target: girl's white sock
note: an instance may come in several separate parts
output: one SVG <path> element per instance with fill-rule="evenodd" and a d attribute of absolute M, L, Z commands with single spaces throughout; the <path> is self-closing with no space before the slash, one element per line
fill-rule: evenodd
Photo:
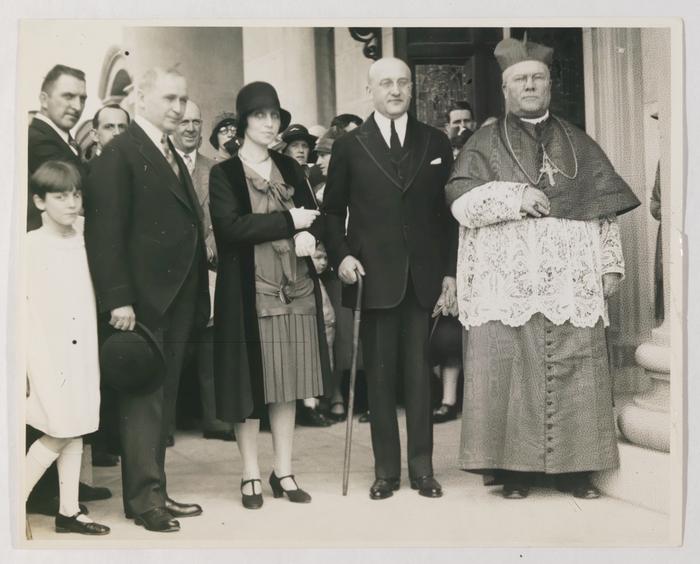
<path fill-rule="evenodd" d="M 45 446 L 41 440 L 36 440 L 30 447 L 26 455 L 25 468 L 25 503 L 28 498 L 35 485 L 48 468 L 60 454 L 53 451 Z"/>
<path fill-rule="evenodd" d="M 74 515 L 79 512 L 79 501 L 78 503 L 81 460 L 83 447 L 82 436 L 71 440 L 63 449 L 58 457 L 57 464 L 59 483 L 60 504 L 59 511 L 62 515 L 69 517 Z"/>

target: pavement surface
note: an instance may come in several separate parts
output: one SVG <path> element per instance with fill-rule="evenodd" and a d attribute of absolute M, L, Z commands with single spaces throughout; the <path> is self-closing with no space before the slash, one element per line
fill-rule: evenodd
<path fill-rule="evenodd" d="M 259 434 L 259 457 L 263 480 L 264 506 L 258 510 L 247 510 L 241 506 L 239 489 L 241 462 L 236 443 L 203 439 L 198 431 L 178 432 L 174 446 L 168 449 L 166 461 L 169 495 L 179 501 L 200 503 L 204 510 L 202 516 L 180 520 L 182 531 L 168 534 L 149 532 L 123 517 L 119 468 L 94 468 L 93 484 L 112 488 L 112 499 L 87 504 L 92 518 L 111 527 L 111 535 L 95 538 L 72 534 L 56 534 L 53 529 L 53 518 L 30 514 L 33 537 L 30 547 L 170 547 L 350 547 L 577 546 L 655 546 L 667 544 L 669 517 L 607 496 L 597 500 L 578 500 L 569 495 L 543 488 L 534 489 L 526 500 L 504 500 L 498 487 L 485 487 L 480 476 L 461 471 L 457 465 L 461 420 L 434 426 L 434 473 L 443 486 L 445 495 L 439 499 L 422 498 L 409 487 L 405 463 L 401 489 L 387 500 L 370 500 L 367 492 L 374 478 L 369 424 L 360 424 L 355 417 L 349 494 L 341 496 L 345 430 L 344 422 L 325 429 L 296 427 L 293 465 L 299 485 L 314 497 L 310 504 L 293 504 L 285 498 L 274 499 L 267 481 L 272 463 L 272 442 L 270 433 Z M 400 413 L 401 442 L 405 450 L 405 417 Z"/>

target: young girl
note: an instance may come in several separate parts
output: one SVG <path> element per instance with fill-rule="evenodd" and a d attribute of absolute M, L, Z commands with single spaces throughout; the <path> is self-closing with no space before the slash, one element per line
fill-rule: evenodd
<path fill-rule="evenodd" d="M 55 519 L 56 532 L 73 532 L 92 535 L 104 535 L 110 531 L 109 527 L 94 522 L 79 510 L 78 489 L 82 450 L 82 436 L 96 430 L 99 422 L 99 384 L 100 380 L 95 300 L 88 267 L 83 237 L 83 218 L 79 216 L 82 205 L 80 173 L 74 165 L 58 161 L 47 161 L 30 177 L 34 204 L 42 211 L 43 227 L 27 234 L 27 318 L 28 322 L 26 423 L 45 434 L 31 445 L 26 455 L 25 474 L 25 500 L 46 469 L 56 460 L 59 478 L 60 507 Z"/>

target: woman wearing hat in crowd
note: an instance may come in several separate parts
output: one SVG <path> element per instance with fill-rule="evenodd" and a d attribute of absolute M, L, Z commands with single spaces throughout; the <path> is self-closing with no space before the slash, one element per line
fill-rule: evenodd
<path fill-rule="evenodd" d="M 216 117 L 214 126 L 209 139 L 210 144 L 218 151 L 215 161 L 222 161 L 234 156 L 238 148 L 237 135 L 237 120 L 235 114 L 228 112 L 224 112 Z"/>
<path fill-rule="evenodd" d="M 254 509 L 263 505 L 261 475 L 256 457 L 259 420 L 267 406 L 274 447 L 274 462 L 269 481 L 275 498 L 285 494 L 292 502 L 309 502 L 311 497 L 296 484 L 291 465 L 296 400 L 322 395 L 330 377 L 329 357 L 325 339 L 320 290 L 311 260 L 321 228 L 313 195 L 297 161 L 268 149 L 280 129 L 289 125 L 290 114 L 280 106 L 276 90 L 266 82 L 253 82 L 242 88 L 237 97 L 238 131 L 242 144 L 236 156 L 212 168 L 210 180 L 210 209 L 219 257 L 214 317 L 215 337 L 214 355 L 218 416 L 233 423 L 243 463 L 241 488 L 243 507 Z"/>
<path fill-rule="evenodd" d="M 292 124 L 282 133 L 281 138 L 286 145 L 282 153 L 293 158 L 303 167 L 307 166 L 311 150 L 313 149 L 318 138 L 310 134 L 308 130 L 305 126 L 298 124 Z"/>
<path fill-rule="evenodd" d="M 32 332 L 27 348 L 27 382 L 26 423 L 44 434 L 32 444 L 26 455 L 25 472 L 25 501 L 46 470 L 56 460 L 59 480 L 59 510 L 55 518 L 55 530 L 59 533 L 71 532 L 89 535 L 103 535 L 110 532 L 109 527 L 92 521 L 81 509 L 78 502 L 79 482 L 83 444 L 82 436 L 97 430 L 99 421 L 100 385 L 96 307 L 83 236 L 81 174 L 73 164 L 59 161 L 46 161 L 29 179 L 34 203 L 42 212 L 42 227 L 27 234 L 27 266 L 26 298 L 28 322 Z"/>

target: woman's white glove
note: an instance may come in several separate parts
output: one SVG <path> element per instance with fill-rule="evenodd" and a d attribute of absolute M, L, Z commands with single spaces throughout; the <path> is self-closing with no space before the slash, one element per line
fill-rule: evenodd
<path fill-rule="evenodd" d="M 316 239 L 309 231 L 301 231 L 294 236 L 295 250 L 297 257 L 304 257 L 311 256 L 314 254 L 316 247 Z"/>
<path fill-rule="evenodd" d="M 320 215 L 320 211 L 316 210 L 311 210 L 303 208 L 293 208 L 288 211 L 291 214 L 295 229 L 298 230 L 308 229 L 314 222 L 316 218 Z"/>

